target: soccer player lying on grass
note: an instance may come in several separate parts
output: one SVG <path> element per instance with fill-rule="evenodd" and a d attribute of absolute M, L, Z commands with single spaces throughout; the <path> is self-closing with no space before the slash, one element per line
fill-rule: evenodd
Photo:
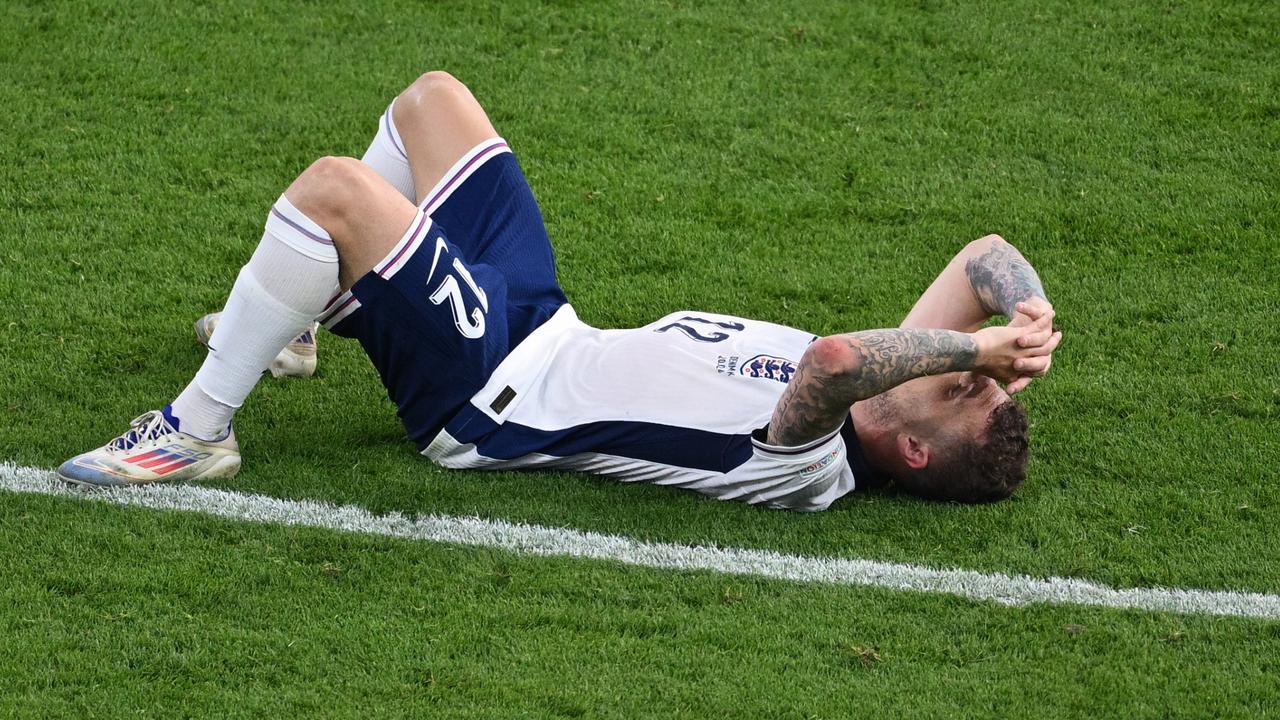
<path fill-rule="evenodd" d="M 1017 250 L 995 235 L 973 241 L 956 256 L 915 305 L 901 327 L 821 337 L 780 325 L 704 312 L 680 311 L 635 330 L 599 330 L 580 322 L 557 282 L 552 251 L 538 207 L 514 157 L 468 89 L 448 74 L 426 73 L 392 102 L 363 160 L 329 157 L 315 161 L 270 208 L 262 242 L 241 271 L 208 342 L 208 355 L 192 381 L 170 405 L 139 417 L 124 435 L 62 464 L 58 475 L 76 484 L 107 486 L 231 476 L 241 463 L 230 420 L 261 376 L 288 344 L 305 353 L 316 319 L 336 334 L 358 339 L 372 360 L 411 438 L 426 456 L 449 468 L 557 468 L 687 488 L 712 496 L 797 510 L 821 510 L 854 488 L 893 480 L 903 490 L 928 498 L 976 502 L 1004 499 L 1023 482 L 1028 449 L 1026 412 L 1008 396 L 1047 372 L 1061 335 L 1052 329 L 1053 312 L 1034 270 Z M 273 369 L 284 373 L 309 371 L 286 353 Z M 1007 326 L 979 327 L 998 312 L 1011 319 Z"/>

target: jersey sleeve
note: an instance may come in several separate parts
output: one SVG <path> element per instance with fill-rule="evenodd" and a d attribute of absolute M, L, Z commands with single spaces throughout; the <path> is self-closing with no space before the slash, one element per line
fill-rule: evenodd
<path fill-rule="evenodd" d="M 802 511 L 824 511 L 835 500 L 853 490 L 855 480 L 846 458 L 848 450 L 839 428 L 818 440 L 799 446 L 780 446 L 767 444 L 767 426 L 752 433 L 753 459 L 737 470 L 746 478 L 755 477 L 768 482 L 750 502 L 760 502 L 772 508 Z"/>

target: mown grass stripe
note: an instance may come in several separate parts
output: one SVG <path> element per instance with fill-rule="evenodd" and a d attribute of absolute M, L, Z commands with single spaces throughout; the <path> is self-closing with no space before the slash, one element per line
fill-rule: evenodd
<path fill-rule="evenodd" d="M 468 517 L 436 516 L 410 517 L 397 513 L 379 516 L 357 506 L 340 506 L 308 500 L 289 500 L 188 485 L 161 485 L 111 490 L 84 490 L 66 485 L 49 470 L 0 463 L 0 488 L 11 491 L 106 502 L 123 506 L 191 512 L 242 521 L 303 526 L 408 539 L 495 548 L 526 554 L 608 560 L 657 569 L 700 570 L 813 583 L 863 586 L 947 594 L 1010 605 L 1038 603 L 1080 605 L 1139 610 L 1270 619 L 1280 619 L 1280 595 L 1173 588 L 1114 588 L 1077 579 L 1056 577 L 1041 578 L 953 569 L 940 569 L 869 560 L 792 556 L 768 551 L 643 542 L 626 537 Z"/>

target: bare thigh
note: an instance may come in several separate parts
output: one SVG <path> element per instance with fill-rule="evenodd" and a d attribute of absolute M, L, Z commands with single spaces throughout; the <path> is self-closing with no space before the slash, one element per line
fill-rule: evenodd
<path fill-rule="evenodd" d="M 482 107 L 465 85 L 445 72 L 433 71 L 423 75 L 396 98 L 393 110 L 393 117 L 410 163 L 419 204 L 455 163 L 466 153 L 484 140 L 497 137 L 497 133 Z"/>

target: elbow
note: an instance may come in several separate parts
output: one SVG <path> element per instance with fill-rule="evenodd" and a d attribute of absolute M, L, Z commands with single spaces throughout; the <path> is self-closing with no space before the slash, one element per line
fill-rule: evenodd
<path fill-rule="evenodd" d="M 812 342 L 806 350 L 802 362 L 816 374 L 821 376 L 830 377 L 848 374 L 854 371 L 859 361 L 859 354 L 848 336 L 835 335 L 820 338 Z"/>
<path fill-rule="evenodd" d="M 989 234 L 968 243 L 961 254 L 968 256 L 980 256 L 987 253 L 995 246 L 1009 244 L 1001 235 L 995 234 Z"/>

